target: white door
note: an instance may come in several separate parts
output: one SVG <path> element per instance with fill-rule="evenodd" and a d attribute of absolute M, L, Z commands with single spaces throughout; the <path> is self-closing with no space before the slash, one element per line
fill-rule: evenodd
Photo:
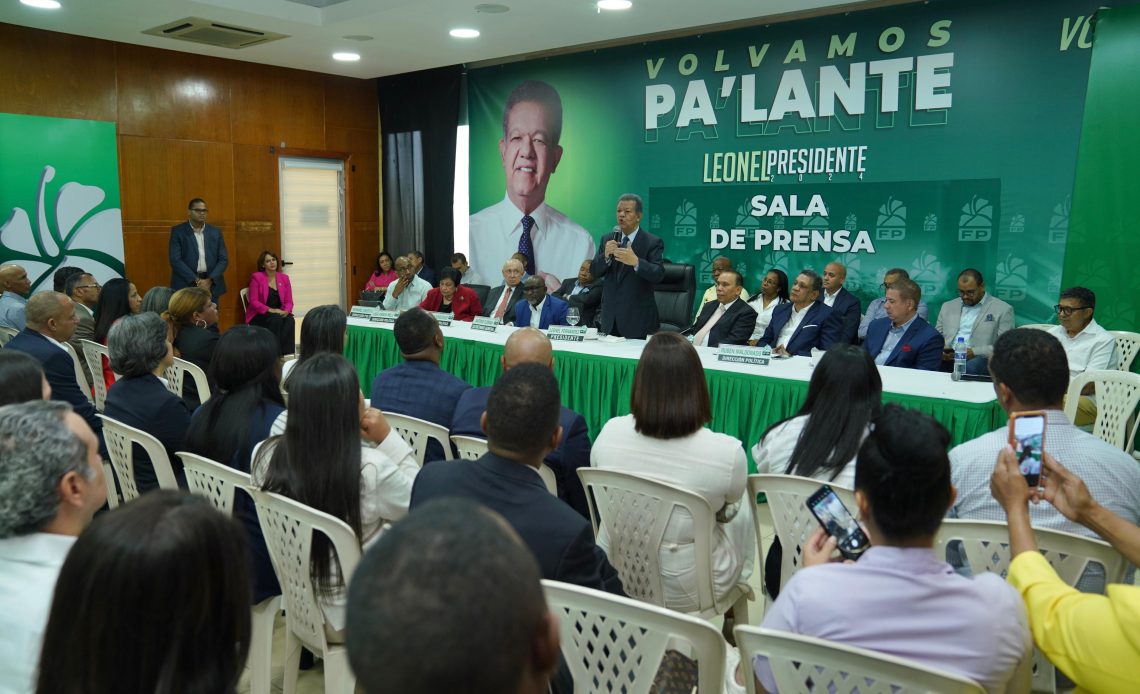
<path fill-rule="evenodd" d="M 342 161 L 336 160 L 282 157 L 279 162 L 281 213 L 281 250 L 284 272 L 289 275 L 293 291 L 298 340 L 302 317 L 310 308 L 332 303 L 345 308 L 345 280 L 344 167 Z"/>

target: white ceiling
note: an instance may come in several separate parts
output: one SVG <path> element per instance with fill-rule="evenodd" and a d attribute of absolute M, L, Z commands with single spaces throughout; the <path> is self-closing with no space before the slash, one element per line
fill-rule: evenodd
<path fill-rule="evenodd" d="M 620 12 L 598 12 L 592 0 L 491 0 L 511 8 L 504 14 L 479 13 L 474 6 L 485 0 L 343 0 L 261 0 L 62 0 L 62 9 L 51 11 L 33 9 L 13 0 L 0 0 L 0 21 L 25 26 L 140 45 L 361 78 L 370 78 L 454 64 L 475 62 L 671 32 L 691 32 L 695 28 L 829 8 L 890 4 L 893 0 L 866 2 L 847 0 L 634 0 L 634 8 Z M 190 16 L 291 36 L 269 44 L 234 50 L 145 35 L 140 32 Z M 483 35 L 473 40 L 453 39 L 447 31 L 458 26 L 477 28 Z M 363 56 L 358 63 L 338 63 L 330 57 L 335 51 L 353 51 Z M 362 42 L 342 38 L 349 35 L 367 35 L 375 38 Z"/>

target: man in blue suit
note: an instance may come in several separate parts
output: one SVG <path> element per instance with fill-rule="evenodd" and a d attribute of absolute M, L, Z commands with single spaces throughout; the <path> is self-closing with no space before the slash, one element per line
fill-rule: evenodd
<path fill-rule="evenodd" d="M 228 256 L 221 230 L 206 223 L 208 208 L 202 198 L 195 198 L 189 202 L 189 221 L 172 227 L 169 245 L 169 256 L 172 272 L 170 287 L 176 290 L 193 286 L 201 287 L 210 291 L 214 301 L 226 291 L 224 273 L 228 265 Z"/>
<path fill-rule="evenodd" d="M 558 495 L 584 517 L 589 518 L 588 502 L 576 470 L 590 465 L 591 444 L 586 423 L 581 415 L 563 405 L 560 417 L 563 435 L 557 447 L 545 456 L 544 461 L 555 474 Z M 513 332 L 505 344 L 500 364 L 504 373 L 522 364 L 539 364 L 553 371 L 554 359 L 550 340 L 537 329 L 524 328 Z M 486 410 L 491 387 L 469 389 L 460 397 L 450 429 L 451 435 L 485 437 L 481 422 L 482 413 Z M 532 277 L 541 284 L 542 278 Z"/>
<path fill-rule="evenodd" d="M 943 341 L 941 334 L 916 313 L 921 296 L 921 288 L 912 280 L 905 278 L 895 281 L 887 290 L 883 306 L 888 317 L 875 320 L 869 325 L 864 346 L 879 365 L 926 370 L 939 370 Z"/>
<path fill-rule="evenodd" d="M 643 214 L 643 204 L 639 195 L 625 194 L 619 198 L 616 214 L 618 223 L 613 232 L 602 239 L 590 269 L 594 278 L 604 278 L 599 331 L 606 334 L 634 339 L 644 339 L 659 329 L 660 324 L 654 288 L 664 277 L 663 253 L 664 247 L 663 240 L 641 228 L 640 224 Z"/>
<path fill-rule="evenodd" d="M 819 274 L 809 269 L 803 269 L 795 279 L 790 294 L 791 301 L 777 306 L 773 311 L 771 321 L 757 345 L 773 347 L 773 353 L 794 356 L 811 356 L 811 348 L 826 350 L 839 338 L 840 324 L 830 307 L 818 300 L 822 286 L 822 280 Z"/>
<path fill-rule="evenodd" d="M 518 303 L 515 308 L 515 326 L 520 327 L 532 327 L 544 330 L 553 325 L 567 325 L 568 303 L 557 297 L 548 295 L 544 280 L 539 276 L 532 276 L 523 282 L 523 296 L 525 300 Z"/>
<path fill-rule="evenodd" d="M 862 309 L 859 299 L 844 287 L 846 272 L 845 266 L 838 262 L 831 262 L 825 266 L 822 278 L 823 291 L 819 299 L 824 303 L 832 308 L 832 312 L 840 323 L 839 340 L 849 344 L 856 344 L 858 339 L 858 331 Z"/>

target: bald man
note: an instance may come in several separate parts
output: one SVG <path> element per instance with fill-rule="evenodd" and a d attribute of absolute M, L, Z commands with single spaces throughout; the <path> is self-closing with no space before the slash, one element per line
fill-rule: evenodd
<path fill-rule="evenodd" d="M 24 268 L 14 264 L 0 266 L 0 314 L 0 326 L 14 329 L 18 331 L 25 329 L 26 297 L 32 286 Z"/>
<path fill-rule="evenodd" d="M 545 457 L 545 462 L 555 472 L 558 496 L 588 519 L 588 506 L 583 488 L 576 472 L 577 468 L 589 466 L 591 445 L 585 420 L 581 415 L 563 406 L 561 410 L 560 421 L 564 434 L 557 447 Z M 503 373 L 521 364 L 538 364 L 553 370 L 554 360 L 551 342 L 541 331 L 533 328 L 524 328 L 514 332 L 507 340 L 500 362 Z M 487 438 L 480 424 L 481 415 L 485 411 L 491 387 L 471 388 L 461 396 L 455 409 L 450 434 Z"/>
<path fill-rule="evenodd" d="M 822 282 L 823 290 L 819 298 L 821 302 L 832 308 L 833 319 L 841 322 L 838 340 L 850 344 L 856 344 L 858 339 L 858 331 L 862 310 L 861 301 L 844 287 L 846 272 L 845 266 L 838 262 L 831 262 L 826 266 L 822 275 Z"/>

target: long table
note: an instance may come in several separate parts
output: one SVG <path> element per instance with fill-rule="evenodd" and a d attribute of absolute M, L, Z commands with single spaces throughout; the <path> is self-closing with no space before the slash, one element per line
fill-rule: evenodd
<path fill-rule="evenodd" d="M 806 356 L 773 361 L 764 367 L 717 362 L 714 348 L 697 347 L 706 375 L 712 406 L 711 429 L 738 437 L 749 450 L 770 425 L 793 414 L 804 402 L 813 366 Z M 575 343 L 555 342 L 555 375 L 560 385 L 563 404 L 583 415 L 593 439 L 608 419 L 628 413 L 634 370 L 646 341 L 629 340 L 617 343 L 590 341 Z M 953 382 L 948 374 L 880 366 L 885 400 L 926 412 L 946 426 L 955 445 L 1000 427 L 1006 421 L 990 383 Z M 494 334 L 472 330 L 469 323 L 457 322 L 442 328 L 445 338 L 441 367 L 475 386 L 491 386 L 501 373 L 499 361 L 505 341 L 514 328 L 502 326 Z M 363 391 L 368 395 L 376 374 L 402 360 L 390 325 L 349 318 L 345 355 L 358 369 Z"/>

